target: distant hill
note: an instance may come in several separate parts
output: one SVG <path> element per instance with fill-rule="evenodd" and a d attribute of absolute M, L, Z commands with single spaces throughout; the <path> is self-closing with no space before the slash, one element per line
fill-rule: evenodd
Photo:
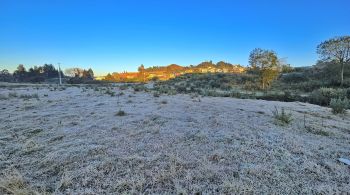
<path fill-rule="evenodd" d="M 155 66 L 146 68 L 142 65 L 138 68 L 138 72 L 129 72 L 115 73 L 109 74 L 103 78 L 105 80 L 117 82 L 146 82 L 150 80 L 167 80 L 184 74 L 191 73 L 241 73 L 246 71 L 246 68 L 239 65 L 235 65 L 221 61 L 215 64 L 211 61 L 206 61 L 208 62 L 203 62 L 195 66 L 192 65 L 188 66 L 183 66 L 175 64 L 171 64 L 167 66 Z"/>

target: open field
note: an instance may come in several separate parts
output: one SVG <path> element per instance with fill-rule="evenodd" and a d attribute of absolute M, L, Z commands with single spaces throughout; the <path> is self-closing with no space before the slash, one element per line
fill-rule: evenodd
<path fill-rule="evenodd" d="M 215 97 L 192 97 L 188 95 L 176 95 L 155 97 L 153 93 L 135 92 L 132 88 L 121 90 L 117 87 L 101 87 L 68 86 L 61 88 L 45 85 L 33 85 L 7 86 L 3 83 L 0 92 L 0 194 L 52 193 L 57 194 L 144 194 L 161 193 L 192 194 L 196 193 L 211 194 L 232 194 L 236 193 L 256 194 L 345 193 L 350 191 L 350 167 L 337 161 L 339 157 L 350 158 L 350 115 L 333 115 L 330 108 L 299 102 L 281 102 Z M 275 106 L 279 109 L 284 108 L 292 114 L 293 121 L 289 124 L 282 125 L 275 121 L 272 112 Z"/>

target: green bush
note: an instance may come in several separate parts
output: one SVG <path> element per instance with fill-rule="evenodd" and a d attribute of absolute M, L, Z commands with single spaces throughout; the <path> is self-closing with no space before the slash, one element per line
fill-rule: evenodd
<path fill-rule="evenodd" d="M 339 98 L 337 99 L 333 98 L 332 100 L 331 98 L 330 105 L 331 109 L 332 107 L 332 112 L 335 114 L 343 114 L 347 111 L 346 110 L 349 106 L 349 100 L 346 98 L 343 99 Z"/>
<path fill-rule="evenodd" d="M 346 92 L 347 93 L 346 89 L 342 89 L 324 88 L 319 88 L 321 89 L 314 90 L 310 95 L 310 103 L 312 103 L 324 106 L 328 106 L 330 103 L 331 99 L 343 99 L 347 96 Z"/>

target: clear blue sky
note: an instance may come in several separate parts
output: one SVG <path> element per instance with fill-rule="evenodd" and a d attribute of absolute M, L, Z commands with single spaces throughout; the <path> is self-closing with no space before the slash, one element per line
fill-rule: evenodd
<path fill-rule="evenodd" d="M 202 61 L 211 60 L 215 62 L 220 60 L 247 65 L 249 53 L 252 49 L 258 47 L 275 50 L 282 57 L 286 57 L 288 62 L 295 66 L 313 65 L 317 59 L 316 47 L 321 41 L 336 36 L 350 34 L 350 0 L 143 0 L 116 0 L 112 1 L 92 0 L 0 0 L 0 69 L 6 68 L 12 71 L 19 64 L 30 66 L 61 62 L 64 68 L 71 67 L 93 68 L 97 74 L 124 70 L 133 71 L 141 64 L 148 66 L 176 63 L 182 65 L 197 64 Z"/>

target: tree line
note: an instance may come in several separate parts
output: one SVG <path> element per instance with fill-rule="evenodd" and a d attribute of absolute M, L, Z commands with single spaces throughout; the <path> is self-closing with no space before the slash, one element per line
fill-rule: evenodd
<path fill-rule="evenodd" d="M 250 53 L 249 62 L 248 73 L 254 74 L 259 76 L 262 88 L 265 89 L 270 86 L 271 82 L 277 78 L 280 74 L 293 71 L 293 68 L 288 64 L 284 63 L 282 59 L 280 59 L 275 51 L 266 49 L 256 48 Z M 344 85 L 344 70 L 350 65 L 350 36 L 340 36 L 332 38 L 321 43 L 317 47 L 317 53 L 320 59 L 318 63 L 334 64 L 333 69 L 337 69 L 337 76 L 341 87 Z M 35 66 L 28 69 L 28 72 L 22 63 L 17 68 L 12 75 L 7 69 L 0 70 L 0 81 L 11 82 L 44 82 L 58 77 L 58 70 L 51 64 L 45 64 L 42 66 Z M 77 83 L 92 80 L 94 79 L 94 74 L 91 68 L 87 70 L 79 68 L 70 68 L 65 71 L 65 75 L 61 70 L 62 77 L 67 78 L 69 83 Z M 233 67 L 233 65 L 228 63 L 222 62 L 217 63 L 216 65 L 210 61 L 201 63 L 196 67 L 207 67 L 211 66 L 222 67 Z M 153 67 L 146 69 L 142 66 L 140 68 L 144 71 L 161 70 L 161 67 Z M 170 67 L 175 69 L 184 68 L 175 64 Z M 194 68 L 194 66 L 190 66 L 189 68 Z"/>
<path fill-rule="evenodd" d="M 6 69 L 0 70 L 0 81 L 5 82 L 31 82 L 29 83 L 46 82 L 58 79 L 59 75 L 59 70 L 55 68 L 55 66 L 51 64 L 45 64 L 41 66 L 37 66 L 31 67 L 27 70 L 23 64 L 20 64 L 12 74 Z M 87 70 L 79 68 L 70 68 L 65 70 L 64 74 L 60 69 L 60 74 L 62 78 L 66 79 L 68 83 L 80 82 L 92 80 L 94 79 L 94 73 L 91 68 Z"/>
<path fill-rule="evenodd" d="M 272 81 L 276 79 L 280 73 L 292 72 L 294 70 L 288 64 L 284 64 L 275 51 L 266 49 L 256 48 L 250 53 L 249 60 L 249 68 L 248 73 L 256 74 L 259 75 L 262 88 L 264 89 L 270 85 Z M 332 64 L 333 68 L 337 69 L 340 86 L 344 86 L 344 71 L 346 66 L 350 66 L 350 36 L 341 36 L 339 37 L 332 38 L 321 43 L 317 47 L 317 53 L 320 59 L 317 64 L 323 63 Z"/>

